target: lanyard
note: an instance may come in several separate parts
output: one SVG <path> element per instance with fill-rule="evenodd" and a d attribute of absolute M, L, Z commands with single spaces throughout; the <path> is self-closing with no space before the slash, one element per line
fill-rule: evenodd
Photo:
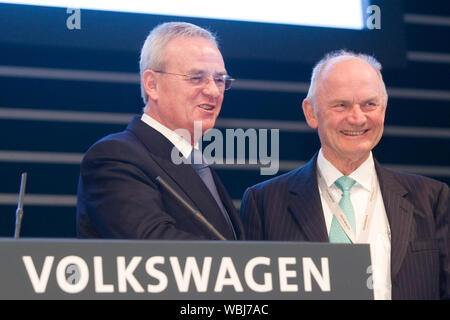
<path fill-rule="evenodd" d="M 368 243 L 369 234 L 371 221 L 374 215 L 376 201 L 378 192 L 377 191 L 378 186 L 377 183 L 376 175 L 373 175 L 371 185 L 371 190 L 368 203 L 363 217 L 363 222 L 362 229 L 360 233 L 357 238 L 348 221 L 348 220 L 340 207 L 338 202 L 335 200 L 326 184 L 326 183 L 318 167 L 318 182 L 320 190 L 323 196 L 329 207 L 346 234 L 353 243 Z"/>

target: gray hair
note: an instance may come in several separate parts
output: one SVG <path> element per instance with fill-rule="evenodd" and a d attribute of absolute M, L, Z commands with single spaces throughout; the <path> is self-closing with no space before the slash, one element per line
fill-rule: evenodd
<path fill-rule="evenodd" d="M 140 62 L 140 77 L 142 82 L 143 71 L 150 69 L 159 70 L 163 69 L 166 62 L 164 59 L 164 49 L 168 42 L 175 38 L 180 37 L 189 38 L 198 37 L 203 38 L 208 40 L 218 48 L 217 38 L 209 31 L 193 24 L 184 22 L 167 22 L 169 23 L 164 23 L 157 26 L 151 31 L 145 41 L 141 51 Z M 145 104 L 149 100 L 141 81 L 141 94 Z"/>
<path fill-rule="evenodd" d="M 342 60 L 350 58 L 356 58 L 361 60 L 369 64 L 375 70 L 379 77 L 381 82 L 383 94 L 384 101 L 387 105 L 388 96 L 381 72 L 382 66 L 380 62 L 374 57 L 369 55 L 360 53 L 356 53 L 342 49 L 343 50 L 334 51 L 327 54 L 317 63 L 313 69 L 311 79 L 310 86 L 307 95 L 306 99 L 310 102 L 314 110 L 317 114 L 317 107 L 316 94 L 318 81 L 322 72 L 327 65 L 333 61 Z"/>

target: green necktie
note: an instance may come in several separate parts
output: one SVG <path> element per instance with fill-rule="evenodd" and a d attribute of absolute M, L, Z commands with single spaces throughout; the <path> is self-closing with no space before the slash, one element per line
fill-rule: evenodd
<path fill-rule="evenodd" d="M 342 196 L 339 205 L 346 217 L 352 228 L 353 232 L 355 232 L 355 219 L 354 210 L 351 202 L 350 195 L 350 190 L 356 182 L 355 180 L 347 176 L 343 176 L 335 181 L 336 186 L 342 191 Z M 332 222 L 330 230 L 329 239 L 330 243 L 351 243 L 350 238 L 346 234 L 334 215 L 333 216 Z"/>

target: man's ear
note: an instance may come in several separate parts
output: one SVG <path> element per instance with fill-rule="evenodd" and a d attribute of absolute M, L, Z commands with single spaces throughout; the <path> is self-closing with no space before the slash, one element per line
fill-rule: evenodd
<path fill-rule="evenodd" d="M 318 126 L 318 121 L 317 116 L 312 105 L 308 99 L 304 99 L 302 105 L 304 115 L 307 123 L 311 128 L 316 129 Z"/>
<path fill-rule="evenodd" d="M 151 100 L 158 100 L 157 79 L 157 74 L 152 70 L 148 69 L 143 72 L 142 79 L 141 79 L 143 87 L 145 91 L 148 95 Z"/>

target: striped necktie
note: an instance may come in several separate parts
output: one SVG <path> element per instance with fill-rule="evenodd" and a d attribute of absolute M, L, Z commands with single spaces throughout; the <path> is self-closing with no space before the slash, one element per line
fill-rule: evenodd
<path fill-rule="evenodd" d="M 194 148 L 191 157 L 191 163 L 194 169 L 200 177 L 208 189 L 215 200 L 226 221 L 229 226 L 233 231 L 235 239 L 237 239 L 231 220 L 226 210 L 218 193 L 217 188 L 212 175 L 211 170 L 209 166 L 206 162 L 201 153 L 201 152 Z"/>

